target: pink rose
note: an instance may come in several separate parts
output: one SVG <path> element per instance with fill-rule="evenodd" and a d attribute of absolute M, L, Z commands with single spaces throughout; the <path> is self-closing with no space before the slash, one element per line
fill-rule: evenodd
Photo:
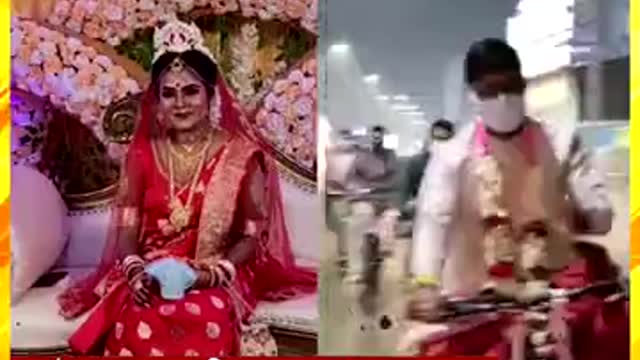
<path fill-rule="evenodd" d="M 105 70 L 110 69 L 113 65 L 113 63 L 109 57 L 102 55 L 97 55 L 93 60 L 94 63 L 100 66 Z"/>
<path fill-rule="evenodd" d="M 257 16 L 259 9 L 259 5 L 257 1 L 255 0 L 238 0 L 240 4 L 240 6 L 243 16 L 248 17 L 253 17 Z"/>
<path fill-rule="evenodd" d="M 81 1 L 77 1 L 74 5 L 71 11 L 70 16 L 70 20 L 81 25 L 84 20 L 87 14 L 84 5 Z"/>
<path fill-rule="evenodd" d="M 288 79 L 291 84 L 300 85 L 301 85 L 304 79 L 304 75 L 302 71 L 297 69 L 295 70 L 294 70 L 289 74 Z"/>
<path fill-rule="evenodd" d="M 265 126 L 267 121 L 268 112 L 265 108 L 261 108 L 256 115 L 256 124 L 260 127 Z"/>
<path fill-rule="evenodd" d="M 288 86 L 288 82 L 285 80 L 277 80 L 274 84 L 274 88 L 273 86 L 274 92 L 277 96 L 278 95 L 282 94 L 286 90 Z"/>
<path fill-rule="evenodd" d="M 269 93 L 266 97 L 264 103 L 265 108 L 270 111 L 274 110 L 276 108 L 276 104 L 277 100 L 276 95 L 273 93 Z"/>
<path fill-rule="evenodd" d="M 302 80 L 301 87 L 302 93 L 307 94 L 311 94 L 315 89 L 316 81 L 315 77 L 307 76 Z"/>
<path fill-rule="evenodd" d="M 264 11 L 270 14 L 271 17 L 280 19 L 284 19 L 286 16 L 285 12 L 286 0 L 265 0 Z"/>
<path fill-rule="evenodd" d="M 307 8 L 306 4 L 300 0 L 286 0 L 285 9 L 286 14 L 292 19 L 300 19 L 305 15 Z"/>
<path fill-rule="evenodd" d="M 73 66 L 81 70 L 90 64 L 90 59 L 85 54 L 81 53 L 75 56 L 72 62 Z"/>
<path fill-rule="evenodd" d="M 69 1 L 65 0 L 60 0 L 55 3 L 55 6 L 53 11 L 53 15 L 62 19 L 63 19 L 69 16 L 70 14 L 71 9 L 71 5 Z"/>
<path fill-rule="evenodd" d="M 299 117 L 305 117 L 311 114 L 312 110 L 313 112 L 313 107 L 314 103 L 312 99 L 308 97 L 301 97 L 295 102 L 294 106 L 296 110 L 296 115 Z"/>
<path fill-rule="evenodd" d="M 56 56 L 49 56 L 44 60 L 43 67 L 45 73 L 48 74 L 60 73 L 63 69 L 63 65 L 59 58 Z"/>
<path fill-rule="evenodd" d="M 301 87 L 297 84 L 291 84 L 287 89 L 285 92 L 285 98 L 290 102 L 294 101 L 296 99 L 300 96 L 301 92 Z"/>
<path fill-rule="evenodd" d="M 80 33 L 82 29 L 82 22 L 77 20 L 71 19 L 70 19 L 66 22 L 65 26 L 71 30 L 72 31 L 78 33 Z"/>
<path fill-rule="evenodd" d="M 302 66 L 302 71 L 307 74 L 316 75 L 317 63 L 315 57 L 304 62 Z"/>
<path fill-rule="evenodd" d="M 274 110 L 275 110 L 279 113 L 284 114 L 287 109 L 288 108 L 290 103 L 287 99 L 287 98 L 283 96 L 278 96 L 280 97 L 275 97 L 274 106 Z"/>
<path fill-rule="evenodd" d="M 101 35 L 102 31 L 99 25 L 94 21 L 90 21 L 86 23 L 85 22 L 83 29 L 83 33 L 89 37 L 95 39 L 99 39 Z"/>

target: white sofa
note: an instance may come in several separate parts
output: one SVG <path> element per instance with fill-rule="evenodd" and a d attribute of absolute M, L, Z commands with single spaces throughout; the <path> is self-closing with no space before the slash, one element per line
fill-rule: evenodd
<path fill-rule="evenodd" d="M 18 353 L 53 353 L 64 351 L 67 346 L 66 340 L 82 322 L 84 318 L 69 322 L 63 320 L 58 314 L 56 297 L 64 287 L 68 278 L 54 286 L 43 288 L 33 288 L 16 304 L 12 304 L 12 351 Z M 284 179 L 281 182 L 287 223 L 294 253 L 299 263 L 316 267 L 318 263 L 321 219 L 319 199 L 315 193 L 308 192 Z M 110 208 L 100 208 L 87 211 L 69 212 L 71 232 L 66 248 L 59 260 L 56 269 L 68 271 L 71 277 L 75 277 L 96 267 L 99 262 L 109 223 L 110 215 Z M 275 329 L 283 329 L 291 333 L 304 335 L 308 338 L 315 339 L 319 317 L 317 307 L 317 293 L 299 299 L 276 303 L 261 303 L 254 316 L 254 321 L 266 323 Z"/>

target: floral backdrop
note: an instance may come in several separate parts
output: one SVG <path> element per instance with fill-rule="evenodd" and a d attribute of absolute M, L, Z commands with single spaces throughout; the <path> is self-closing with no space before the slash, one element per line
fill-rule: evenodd
<path fill-rule="evenodd" d="M 115 105 L 138 95 L 146 85 L 151 61 L 153 28 L 164 14 L 173 13 L 186 20 L 192 20 L 202 29 L 207 45 L 217 57 L 223 74 L 238 96 L 248 115 L 247 128 L 292 173 L 313 182 L 315 177 L 316 72 L 315 52 L 317 36 L 317 0 L 114 0 L 56 0 L 52 14 L 40 22 L 26 18 L 12 18 L 12 87 L 44 99 L 54 107 L 76 118 L 102 142 L 113 157 L 121 156 L 126 147 L 121 141 L 123 128 L 105 121 Z M 14 161 L 30 162 L 37 158 L 47 128 L 45 110 L 30 107 L 16 98 L 12 109 L 17 120 Z M 114 135 L 109 132 L 117 128 L 120 133 Z"/>
<path fill-rule="evenodd" d="M 11 141 L 12 147 L 12 158 L 15 164 L 19 162 L 30 165 L 35 165 L 40 159 L 41 152 L 44 141 L 46 129 L 47 109 L 39 104 L 35 104 L 14 91 L 11 95 L 11 103 L 12 137 Z"/>

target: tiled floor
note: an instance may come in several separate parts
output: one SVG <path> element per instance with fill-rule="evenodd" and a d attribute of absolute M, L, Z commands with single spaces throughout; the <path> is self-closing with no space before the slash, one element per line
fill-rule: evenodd
<path fill-rule="evenodd" d="M 338 257 L 334 256 L 327 259 L 321 269 L 321 291 L 320 310 L 322 314 L 319 348 L 320 355 L 402 355 L 397 349 L 400 338 L 407 330 L 402 320 L 405 309 L 405 299 L 402 262 L 403 250 L 407 241 L 400 241 L 394 257 L 385 260 L 381 273 L 381 283 L 379 295 L 375 299 L 377 305 L 375 315 L 371 316 L 365 315 L 359 304 L 358 298 L 364 286 L 344 279 L 340 274 L 340 270 L 336 263 Z M 385 330 L 381 327 L 381 319 L 386 315 L 391 321 L 391 326 Z"/>

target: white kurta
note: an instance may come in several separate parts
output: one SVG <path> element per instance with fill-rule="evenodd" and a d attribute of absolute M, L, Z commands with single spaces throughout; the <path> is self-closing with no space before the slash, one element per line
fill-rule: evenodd
<path fill-rule="evenodd" d="M 522 152 L 522 139 L 517 137 L 508 141 L 492 139 L 490 145 L 493 155 L 499 163 L 503 175 L 507 205 L 513 222 L 517 226 L 533 221 L 545 221 L 549 227 L 549 261 L 552 268 L 561 268 L 571 260 L 570 245 L 575 231 L 604 234 L 611 230 L 612 212 L 603 177 L 592 167 L 590 154 L 583 148 L 574 130 L 555 131 L 536 122 L 530 123 L 539 134 L 534 145 L 536 166 L 527 162 Z M 430 276 L 440 280 L 445 291 L 452 293 L 473 294 L 488 280 L 483 254 L 483 230 L 477 204 L 476 181 L 470 166 L 473 148 L 474 124 L 470 124 L 448 143 L 437 148 L 428 165 L 422 181 L 416 212 L 412 257 L 412 274 Z M 581 214 L 583 229 L 576 229 L 574 214 Z"/>

